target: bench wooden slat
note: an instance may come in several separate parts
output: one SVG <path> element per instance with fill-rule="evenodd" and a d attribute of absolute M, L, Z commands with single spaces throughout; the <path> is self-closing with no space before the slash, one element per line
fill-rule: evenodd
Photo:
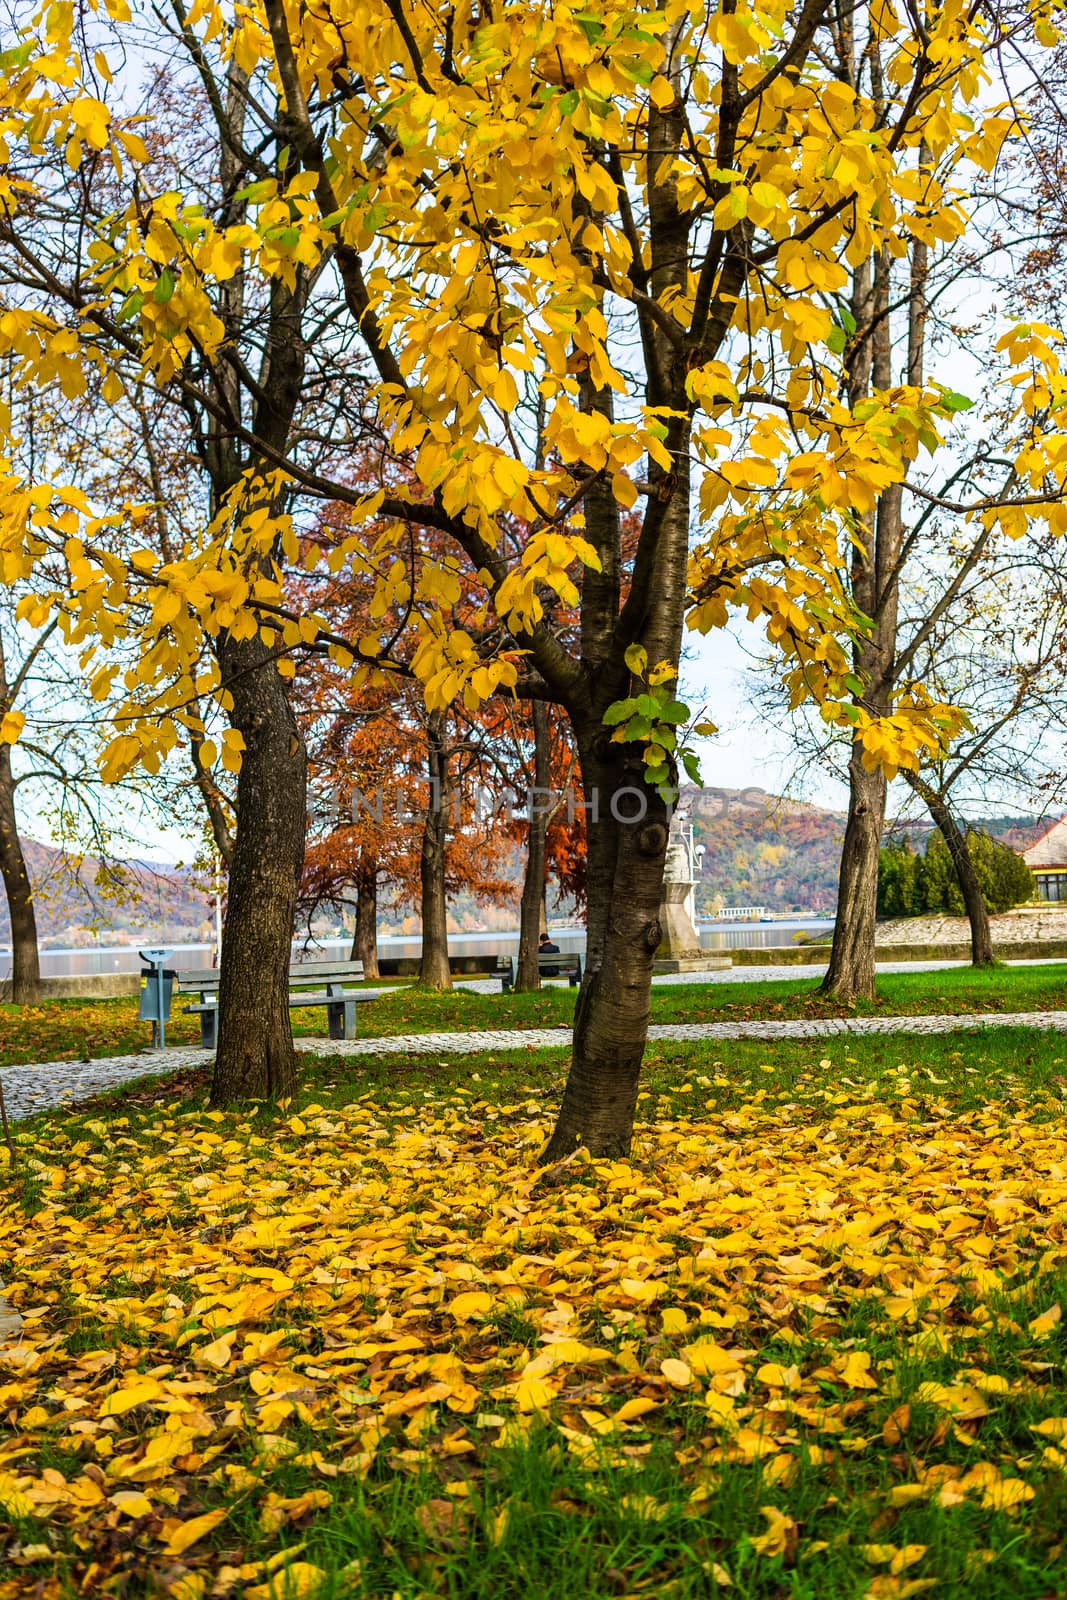
<path fill-rule="evenodd" d="M 383 999 L 389 991 L 345 988 L 345 981 L 363 981 L 363 962 L 307 963 L 289 968 L 289 1008 L 321 1005 L 326 1007 L 329 1036 L 333 1039 L 354 1039 L 357 1035 L 357 1005 Z M 177 985 L 180 992 L 198 992 L 200 1003 L 183 1006 L 183 1013 L 200 1015 L 202 1048 L 213 1049 L 217 1047 L 217 1032 L 219 975 L 217 969 L 191 969 L 178 972 Z M 325 989 L 304 988 L 325 983 Z"/>
<path fill-rule="evenodd" d="M 550 952 L 543 953 L 539 952 L 538 957 L 539 974 L 546 977 L 560 977 L 567 976 L 571 987 L 580 986 L 582 979 L 582 959 L 580 953 Z M 517 981 L 518 960 L 514 957 L 507 960 L 507 969 L 501 973 L 502 991 L 506 992 L 513 989 Z"/>
<path fill-rule="evenodd" d="M 330 963 L 320 962 L 310 962 L 290 966 L 287 976 L 290 988 L 334 980 L 346 980 L 352 982 L 362 982 L 364 978 L 363 962 Z M 177 969 L 176 984 L 179 992 L 218 989 L 220 977 L 218 968 L 205 969 Z"/>

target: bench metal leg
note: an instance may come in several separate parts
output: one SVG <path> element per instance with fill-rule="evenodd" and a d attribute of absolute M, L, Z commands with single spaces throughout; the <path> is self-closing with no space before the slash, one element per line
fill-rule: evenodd
<path fill-rule="evenodd" d="M 328 1030 L 330 1039 L 354 1040 L 357 1036 L 357 1002 L 352 999 L 333 1001 L 327 1005 Z"/>
<path fill-rule="evenodd" d="M 217 1048 L 217 1007 L 200 1012 L 201 1036 L 201 1048 L 213 1050 Z"/>

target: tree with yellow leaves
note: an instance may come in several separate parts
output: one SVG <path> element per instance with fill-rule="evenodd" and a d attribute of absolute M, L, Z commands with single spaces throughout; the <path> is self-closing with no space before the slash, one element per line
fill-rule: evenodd
<path fill-rule="evenodd" d="M 880 90 L 833 67 L 842 14 L 827 1 L 647 5 L 417 7 L 403 0 L 309 8 L 268 0 L 246 7 L 174 0 L 169 34 L 152 11 L 131 20 L 125 0 L 106 0 L 89 51 L 68 7 L 47 4 L 4 64 L 0 343 L 17 354 L 27 382 L 76 383 L 87 363 L 113 375 L 132 363 L 177 404 L 195 402 L 234 461 L 203 537 L 168 560 L 144 547 L 117 563 L 97 548 L 101 522 L 133 513 L 75 504 L 81 523 L 64 536 L 74 595 L 40 594 L 36 618 L 62 607 L 74 637 L 140 630 L 146 667 L 110 764 L 118 772 L 166 745 L 187 701 L 186 667 L 210 637 L 222 671 L 202 692 L 236 699 L 265 680 L 237 741 L 265 809 L 294 750 L 266 657 L 323 647 L 357 671 L 389 665 L 390 619 L 400 610 L 421 633 L 412 661 L 431 711 L 509 691 L 562 704 L 573 723 L 588 811 L 588 947 L 570 1077 L 548 1156 L 628 1150 L 646 1030 L 670 802 L 687 710 L 674 696 L 684 624 L 719 626 L 733 603 L 762 615 L 791 660 L 796 689 L 851 723 L 850 661 L 838 634 L 863 627 L 842 580 L 845 555 L 874 502 L 937 444 L 952 403 L 936 383 L 844 392 L 834 311 L 854 266 L 930 230 L 947 239 L 967 226 L 960 173 L 994 163 L 1012 119 L 990 102 L 988 69 L 1010 20 L 949 4 L 924 16 L 888 0 L 856 13 L 858 55 L 878 47 Z M 209 205 L 184 173 L 157 175 L 112 67 L 129 32 L 155 28 L 212 110 L 230 166 Z M 350 506 L 351 526 L 327 560 L 374 574 L 381 626 L 356 639 L 333 636 L 314 615 L 286 616 L 278 568 L 300 562 L 299 503 L 325 494 Z M 320 359 L 332 395 L 362 362 L 358 415 L 382 440 L 377 484 L 351 488 L 341 469 L 350 419 L 339 407 L 330 458 L 315 464 L 279 419 L 297 362 Z M 1065 446 L 1039 397 L 1063 386 L 1052 349 L 1023 377 L 1030 512 L 1054 520 Z M 954 715 L 918 692 L 889 718 L 864 712 L 860 732 L 875 762 L 898 767 L 952 734 Z M 289 322 L 266 371 L 250 372 L 226 315 L 233 294 Z M 443 623 L 457 579 L 447 563 L 410 562 L 423 529 L 444 537 L 481 586 L 481 610 L 467 630 Z M 12 525 L 4 569 L 24 577 L 57 533 Z M 124 189 L 124 204 L 80 227 L 82 194 L 104 167 Z M 222 1032 L 245 963 L 223 949 Z M 642 528 L 624 574 L 621 516 L 639 506 Z M 553 623 L 555 598 L 580 609 L 573 647 Z M 689 563 L 694 516 L 715 528 Z M 920 152 L 936 163 L 937 182 L 919 181 Z M 1055 38 L 1039 6 L 1030 31 Z M 292 1075 L 281 1061 L 260 1089 Z M 291 837 L 285 800 L 277 838 Z"/>

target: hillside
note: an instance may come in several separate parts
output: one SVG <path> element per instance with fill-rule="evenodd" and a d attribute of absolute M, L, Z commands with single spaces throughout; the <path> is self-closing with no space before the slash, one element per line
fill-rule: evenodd
<path fill-rule="evenodd" d="M 845 825 L 845 814 L 748 789 L 683 793 L 683 802 L 692 801 L 695 843 L 705 848 L 697 891 L 698 914 L 712 914 L 718 906 L 762 905 L 773 911 L 832 912 L 836 903 L 838 866 Z"/>
<path fill-rule="evenodd" d="M 683 807 L 692 809 L 696 842 L 705 849 L 697 892 L 698 914 L 709 915 L 719 906 L 762 905 L 775 912 L 832 913 L 836 904 L 838 864 L 845 825 L 845 813 L 752 790 L 704 790 L 683 790 Z M 73 858 L 54 848 L 30 841 L 25 845 L 36 894 L 41 947 L 87 947 L 103 936 L 116 942 L 192 942 L 213 939 L 213 905 L 208 887 L 190 870 L 142 861 L 101 867 L 99 860 Z M 482 907 L 465 895 L 449 908 L 453 931 L 514 927 L 523 864 L 518 852 L 510 868 L 515 880 L 515 904 Z M 1008 816 L 986 820 L 984 826 L 1019 850 L 1034 840 L 1048 824 L 1032 817 Z M 417 932 L 417 907 L 382 907 L 381 931 Z M 893 826 L 887 831 L 906 832 L 920 850 L 931 826 L 914 822 L 903 829 Z M 10 928 L 5 900 L 0 892 L 0 945 L 10 940 Z M 315 919 L 318 932 L 340 931 L 340 918 Z"/>
<path fill-rule="evenodd" d="M 77 858 L 53 847 L 28 840 L 23 842 L 34 890 L 41 947 L 87 947 L 101 934 L 120 943 L 160 939 L 169 943 L 212 936 L 213 905 L 199 877 L 186 869 L 146 862 L 102 863 L 93 857 Z M 10 925 L 5 897 L 0 889 L 0 945 L 10 940 Z"/>
<path fill-rule="evenodd" d="M 775 912 L 832 913 L 836 906 L 838 868 L 846 821 L 845 813 L 750 790 L 683 791 L 683 802 L 695 802 L 693 816 L 695 841 L 705 847 L 697 896 L 698 913 L 710 915 L 717 906 L 762 905 Z M 1028 815 L 986 818 L 981 825 L 1019 850 L 1032 842 L 1048 824 Z M 886 833 L 906 831 L 916 847 L 922 849 L 932 824 L 917 821 L 902 828 L 891 822 Z"/>

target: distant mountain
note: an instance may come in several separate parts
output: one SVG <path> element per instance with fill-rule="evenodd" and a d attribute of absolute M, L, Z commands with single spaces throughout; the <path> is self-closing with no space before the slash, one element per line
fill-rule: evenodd
<path fill-rule="evenodd" d="M 24 845 L 35 897 L 39 937 L 42 947 L 77 947 L 92 945 L 99 934 L 121 942 L 149 939 L 176 942 L 213 937 L 213 910 L 209 894 L 195 873 L 172 865 L 144 862 L 103 863 L 94 857 L 80 858 L 28 839 Z M 0 944 L 10 940 L 10 924 L 5 897 L 0 889 Z"/>
<path fill-rule="evenodd" d="M 682 802 L 693 805 L 694 840 L 705 849 L 697 891 L 697 912 L 709 915 L 720 906 L 762 905 L 775 912 L 832 913 L 836 907 L 839 864 L 846 823 L 846 813 L 753 790 L 688 790 L 683 790 Z M 1042 833 L 1049 823 L 1031 816 L 985 818 L 978 825 L 1021 850 Z M 902 826 L 890 823 L 886 834 L 905 832 L 921 850 L 933 824 L 921 821 Z"/>
<path fill-rule="evenodd" d="M 839 861 L 846 820 L 844 813 L 754 790 L 699 790 L 683 789 L 683 806 L 691 806 L 696 844 L 705 846 L 696 899 L 698 913 L 706 916 L 723 906 L 760 905 L 776 912 L 827 914 L 836 908 Z M 214 906 L 207 885 L 191 870 L 147 861 L 103 865 L 92 857 L 79 860 L 51 847 L 27 840 L 26 851 L 35 892 L 42 947 L 89 947 L 101 936 L 120 942 L 212 942 Z M 515 904 L 484 907 L 462 896 L 449 907 L 452 931 L 515 927 L 523 862 L 518 851 L 501 875 L 515 877 Z M 983 820 L 981 825 L 1020 851 L 1045 831 L 1049 820 L 1017 815 Z M 417 932 L 417 907 L 382 908 L 381 931 Z M 918 850 L 923 848 L 932 825 L 922 821 L 887 827 L 887 834 L 906 832 Z M 0 891 L 0 945 L 11 938 L 6 902 Z M 341 918 L 316 919 L 317 933 L 341 931 Z"/>

